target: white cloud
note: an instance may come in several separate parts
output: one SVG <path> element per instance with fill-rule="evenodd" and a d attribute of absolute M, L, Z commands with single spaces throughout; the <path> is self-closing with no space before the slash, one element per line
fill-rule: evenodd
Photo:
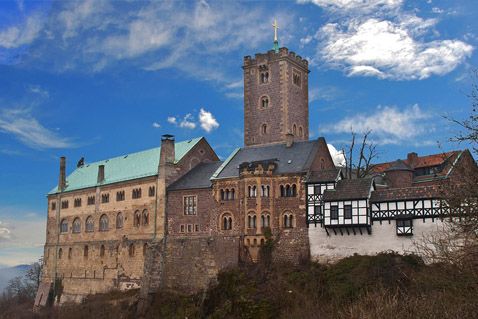
<path fill-rule="evenodd" d="M 425 79 L 433 75 L 443 75 L 450 72 L 470 57 L 474 48 L 465 42 L 455 39 L 439 39 L 439 32 L 433 28 L 438 23 L 438 19 L 424 19 L 417 16 L 416 11 L 406 11 L 402 0 L 300 0 L 299 3 L 312 3 L 325 9 L 330 22 L 317 30 L 315 37 L 319 42 L 316 53 L 315 59 L 325 62 L 329 67 L 342 70 L 349 76 L 370 76 L 383 79 L 404 80 Z M 305 37 L 302 44 L 308 41 Z"/>
<path fill-rule="evenodd" d="M 212 113 L 207 111 L 202 108 L 200 109 L 199 118 L 200 126 L 208 133 L 215 129 L 219 127 L 219 124 L 215 118 L 212 114 Z"/>
<path fill-rule="evenodd" d="M 424 33 L 424 28 L 433 25 L 434 21 L 430 20 L 423 20 L 417 17 L 406 16 L 399 22 L 370 18 L 363 21 L 356 19 L 350 19 L 346 25 L 341 25 L 337 23 L 328 23 L 317 32 L 317 36 L 322 42 L 317 52 L 319 56 L 333 67 L 344 69 L 349 76 L 359 75 L 402 80 L 419 79 L 424 79 L 434 75 L 443 75 L 453 70 L 468 57 L 472 56 L 473 46 L 458 40 L 436 40 L 427 42 L 413 37 L 413 33 L 417 35 Z"/>
<path fill-rule="evenodd" d="M 3 241 L 10 240 L 11 238 L 11 232 L 1 220 L 0 223 L 0 242 Z"/>
<path fill-rule="evenodd" d="M 7 109 L 0 111 L 0 132 L 12 135 L 18 139 L 27 146 L 38 149 L 59 148 L 68 148 L 76 146 L 70 139 L 60 136 L 55 132 L 45 127 L 32 116 L 31 110 L 24 108 L 18 108 L 16 109 Z"/>
<path fill-rule="evenodd" d="M 180 128 L 193 129 L 196 127 L 196 122 L 195 124 L 194 119 L 191 113 L 189 113 L 185 115 L 185 116 L 179 124 L 179 126 Z"/>
<path fill-rule="evenodd" d="M 376 11 L 382 9 L 389 10 L 399 8 L 402 4 L 403 0 L 338 0 L 298 0 L 299 3 L 312 3 L 316 5 L 332 11 L 342 11 L 353 12 L 354 14 L 359 13 L 369 12 Z"/>
<path fill-rule="evenodd" d="M 43 25 L 43 20 L 41 15 L 37 14 L 34 14 L 26 18 L 22 25 L 10 26 L 3 30 L 0 30 L 0 47 L 8 49 L 16 48 L 25 45 L 32 43 L 39 35 Z"/>
<path fill-rule="evenodd" d="M 175 125 L 177 124 L 177 120 L 176 117 L 173 117 L 171 116 L 167 118 L 167 122 L 171 124 Z"/>
<path fill-rule="evenodd" d="M 343 151 L 340 151 L 335 148 L 332 144 L 327 144 L 328 148 L 335 165 L 338 166 L 345 167 L 346 161 Z"/>
<path fill-rule="evenodd" d="M 38 95 L 42 97 L 47 98 L 49 97 L 49 92 L 41 87 L 42 86 L 36 85 L 31 85 L 29 88 L 30 92 Z"/>
<path fill-rule="evenodd" d="M 394 106 L 377 107 L 373 114 L 360 114 L 344 118 L 337 123 L 325 126 L 321 131 L 323 133 L 327 132 L 332 133 L 350 133 L 352 130 L 359 133 L 363 133 L 372 129 L 373 139 L 379 144 L 398 144 L 406 142 L 411 142 L 415 140 L 425 133 L 428 133 L 434 130 L 433 126 L 430 123 L 431 114 L 424 111 L 416 104 L 401 110 Z"/>
<path fill-rule="evenodd" d="M 152 126 L 155 128 L 161 128 L 161 127 L 160 123 L 156 122 L 153 122 Z"/>

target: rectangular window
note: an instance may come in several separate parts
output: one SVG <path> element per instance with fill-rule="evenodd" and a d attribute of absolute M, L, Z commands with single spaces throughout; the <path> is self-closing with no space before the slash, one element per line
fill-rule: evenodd
<path fill-rule="evenodd" d="M 186 196 L 184 197 L 184 201 L 183 210 L 185 215 L 196 215 L 197 213 L 197 201 L 196 196 Z"/>
<path fill-rule="evenodd" d="M 412 236 L 413 234 L 413 223 L 412 219 L 403 219 L 401 220 L 397 220 L 396 223 L 396 232 L 398 236 Z"/>
<path fill-rule="evenodd" d="M 181 225 L 180 226 L 180 232 L 183 233 L 185 232 L 185 225 L 183 224 Z"/>
<path fill-rule="evenodd" d="M 75 198 L 74 201 L 74 207 L 81 207 L 81 198 Z"/>
<path fill-rule="evenodd" d="M 197 223 L 195 226 L 195 232 L 199 232 L 199 226 Z"/>
<path fill-rule="evenodd" d="M 124 201 L 125 199 L 125 192 L 123 191 L 118 191 L 116 194 L 116 201 Z"/>
<path fill-rule="evenodd" d="M 87 202 L 88 205 L 94 205 L 95 203 L 95 196 L 89 196 Z"/>
<path fill-rule="evenodd" d="M 301 76 L 300 72 L 299 72 L 295 70 L 293 70 L 293 83 L 298 86 L 300 87 L 301 85 Z"/>
<path fill-rule="evenodd" d="M 51 210 L 56 210 L 56 202 L 51 202 Z"/>
<path fill-rule="evenodd" d="M 316 195 L 320 195 L 321 193 L 321 185 L 314 185 L 314 194 Z"/>
<path fill-rule="evenodd" d="M 192 224 L 188 224 L 187 227 L 187 231 L 188 233 L 192 232 L 192 227 L 193 225 Z"/>
<path fill-rule="evenodd" d="M 351 219 L 352 217 L 352 206 L 350 205 L 344 205 L 344 218 L 347 219 Z"/>
<path fill-rule="evenodd" d="M 338 220 L 338 206 L 335 205 L 330 207 L 330 216 L 331 220 Z"/>
<path fill-rule="evenodd" d="M 314 206 L 314 215 L 320 215 L 321 213 L 321 206 Z"/>
<path fill-rule="evenodd" d="M 61 208 L 63 209 L 67 209 L 69 207 L 69 203 L 68 200 L 65 200 L 61 202 Z"/>
<path fill-rule="evenodd" d="M 107 192 L 106 194 L 102 194 L 102 203 L 108 203 L 109 201 L 109 195 Z"/>
<path fill-rule="evenodd" d="M 154 186 L 150 186 L 149 189 L 149 197 L 154 197 L 155 195 L 155 188 Z"/>

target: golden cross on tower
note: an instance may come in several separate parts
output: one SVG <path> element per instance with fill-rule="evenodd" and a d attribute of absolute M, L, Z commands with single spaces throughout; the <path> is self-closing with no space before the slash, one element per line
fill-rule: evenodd
<path fill-rule="evenodd" d="M 277 29 L 279 29 L 276 19 L 274 19 L 274 23 L 272 25 L 274 29 L 274 42 L 278 42 L 277 31 Z"/>

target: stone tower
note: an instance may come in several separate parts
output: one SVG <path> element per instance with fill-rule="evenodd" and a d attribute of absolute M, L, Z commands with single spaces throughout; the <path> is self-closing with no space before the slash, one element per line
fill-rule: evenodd
<path fill-rule="evenodd" d="M 262 54 L 256 54 L 254 58 L 245 55 L 243 64 L 244 78 L 244 143 L 246 147 L 250 146 L 286 142 L 287 134 L 292 133 L 295 141 L 308 140 L 309 136 L 308 93 L 308 62 L 286 48 L 279 48 L 277 41 L 274 41 L 274 49 Z"/>

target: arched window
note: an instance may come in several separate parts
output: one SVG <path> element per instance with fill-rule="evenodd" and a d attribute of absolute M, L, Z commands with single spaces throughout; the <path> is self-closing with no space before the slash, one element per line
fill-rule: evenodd
<path fill-rule="evenodd" d="M 89 251 L 88 245 L 85 245 L 84 248 L 84 257 L 87 258 L 88 258 L 88 249 Z"/>
<path fill-rule="evenodd" d="M 269 73 L 267 72 L 261 72 L 260 75 L 260 79 L 261 83 L 268 83 L 269 77 Z"/>
<path fill-rule="evenodd" d="M 102 245 L 100 247 L 100 257 L 104 257 L 105 253 L 105 247 L 106 246 Z"/>
<path fill-rule="evenodd" d="M 72 257 L 72 248 L 70 247 L 68 251 L 68 259 L 71 259 Z"/>
<path fill-rule="evenodd" d="M 291 193 L 292 195 L 292 191 L 290 185 L 287 184 L 286 187 L 286 197 L 288 197 L 292 196 Z"/>
<path fill-rule="evenodd" d="M 139 227 L 140 225 L 141 220 L 141 216 L 139 211 L 136 211 L 134 214 L 133 223 L 135 227 Z"/>
<path fill-rule="evenodd" d="M 104 214 L 100 217 L 99 224 L 99 230 L 102 231 L 106 231 L 108 230 L 108 226 L 109 222 L 108 218 L 106 214 Z"/>
<path fill-rule="evenodd" d="M 230 200 L 234 200 L 235 198 L 235 190 L 234 188 L 232 189 L 231 190 L 229 194 L 229 198 Z"/>
<path fill-rule="evenodd" d="M 293 184 L 291 190 L 292 188 L 291 195 L 292 196 L 294 196 L 294 198 L 297 194 L 297 189 L 296 184 Z"/>
<path fill-rule="evenodd" d="M 280 191 L 281 197 L 285 197 L 286 195 L 285 191 L 285 187 L 282 185 L 280 185 Z"/>
<path fill-rule="evenodd" d="M 254 212 L 250 212 L 252 213 L 249 213 L 248 218 L 248 228 L 255 229 L 256 227 L 256 214 L 255 216 Z"/>
<path fill-rule="evenodd" d="M 116 228 L 119 229 L 123 228 L 123 214 L 120 212 L 119 211 L 116 217 Z"/>
<path fill-rule="evenodd" d="M 149 214 L 147 210 L 145 210 L 147 209 L 143 210 L 142 215 L 142 220 L 143 226 L 145 226 L 149 225 Z"/>
<path fill-rule="evenodd" d="M 223 230 L 231 230 L 232 228 L 232 218 L 230 214 L 227 213 L 222 215 L 222 225 L 221 225 Z"/>
<path fill-rule="evenodd" d="M 225 193 L 223 189 L 221 189 L 220 193 L 221 191 L 221 200 L 225 200 Z"/>
<path fill-rule="evenodd" d="M 92 216 L 88 216 L 86 220 L 85 225 L 86 232 L 93 232 L 94 230 L 94 221 Z"/>
<path fill-rule="evenodd" d="M 229 200 L 229 196 L 230 192 L 229 189 L 226 189 L 225 192 L 225 200 Z"/>
<path fill-rule="evenodd" d="M 283 227 L 286 228 L 292 228 L 293 226 L 293 217 L 292 213 L 288 212 L 286 212 L 283 217 Z"/>
<path fill-rule="evenodd" d="M 268 134 L 267 133 L 267 124 L 262 124 L 261 129 L 261 133 L 264 135 Z"/>
<path fill-rule="evenodd" d="M 297 127 L 295 123 L 293 126 L 293 135 L 296 136 L 297 132 Z"/>
<path fill-rule="evenodd" d="M 268 108 L 269 104 L 269 100 L 268 97 L 264 96 L 262 97 L 261 98 L 261 107 L 264 108 Z"/>
<path fill-rule="evenodd" d="M 72 226 L 72 232 L 75 233 L 80 233 L 81 231 L 81 222 L 79 218 L 78 217 L 74 219 Z"/>
<path fill-rule="evenodd" d="M 58 259 L 62 259 L 63 252 L 62 248 L 59 248 L 58 255 Z"/>
<path fill-rule="evenodd" d="M 261 216 L 261 227 L 265 228 L 266 227 L 270 227 L 270 215 L 266 212 L 264 212 Z"/>
<path fill-rule="evenodd" d="M 61 222 L 60 227 L 60 231 L 61 233 L 65 233 L 68 232 L 68 223 L 66 219 L 63 219 Z"/>
<path fill-rule="evenodd" d="M 129 246 L 128 250 L 130 258 L 131 256 L 132 258 L 135 254 L 135 248 L 133 243 L 132 242 Z"/>
<path fill-rule="evenodd" d="M 303 135 L 303 130 L 302 126 L 299 126 L 299 136 L 302 137 Z"/>
<path fill-rule="evenodd" d="M 143 256 L 146 256 L 147 248 L 148 248 L 148 244 L 146 243 L 144 243 L 143 246 Z"/>
<path fill-rule="evenodd" d="M 269 197 L 270 191 L 270 186 L 268 185 L 262 185 L 261 188 L 261 196 L 264 197 Z"/>

